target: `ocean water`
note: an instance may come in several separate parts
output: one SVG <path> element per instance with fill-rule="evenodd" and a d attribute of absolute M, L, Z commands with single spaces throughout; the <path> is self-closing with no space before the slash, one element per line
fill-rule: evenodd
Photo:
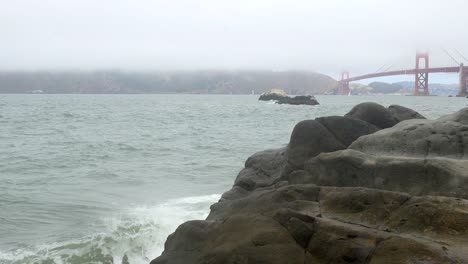
<path fill-rule="evenodd" d="M 257 96 L 207 95 L 0 95 L 0 263 L 121 263 L 124 258 L 130 263 L 147 263 L 162 252 L 165 239 L 183 221 L 206 218 L 210 204 L 215 203 L 222 193 L 229 189 L 247 157 L 257 151 L 285 146 L 293 127 L 299 121 L 327 115 L 344 115 L 355 103 L 374 101 L 384 105 L 397 104 L 413 108 L 431 119 L 455 111 L 468 105 L 467 98 L 384 96 L 318 96 L 320 106 L 289 106 L 257 101 Z"/>

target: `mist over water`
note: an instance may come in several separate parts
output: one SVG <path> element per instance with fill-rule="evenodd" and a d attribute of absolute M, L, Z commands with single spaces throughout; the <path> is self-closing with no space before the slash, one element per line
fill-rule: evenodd
<path fill-rule="evenodd" d="M 413 108 L 429 118 L 435 118 L 467 106 L 467 98 L 383 96 L 368 97 L 338 96 L 318 96 L 319 106 L 300 106 L 280 105 L 257 101 L 257 96 L 188 95 L 1 95 L 0 103 L 0 263 L 120 263 L 125 256 L 133 263 L 147 263 L 161 253 L 165 239 L 182 222 L 192 219 L 203 219 L 208 214 L 210 205 L 218 200 L 222 192 L 229 190 L 248 156 L 264 149 L 281 147 L 288 143 L 292 129 L 298 121 L 328 115 L 343 115 L 359 102 L 375 101 L 384 105 L 397 104 Z"/>

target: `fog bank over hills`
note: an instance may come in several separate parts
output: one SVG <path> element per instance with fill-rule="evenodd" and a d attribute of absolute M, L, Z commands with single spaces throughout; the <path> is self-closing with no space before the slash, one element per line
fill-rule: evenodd
<path fill-rule="evenodd" d="M 0 93 L 35 93 L 58 94 L 147 94 L 170 93 L 206 94 L 259 94 L 277 88 L 285 90 L 288 94 L 297 95 L 338 94 L 338 82 L 330 76 L 314 72 L 300 71 L 229 71 L 189 71 L 155 72 L 98 71 L 38 72 L 0 72 Z M 412 94 L 414 89 L 414 82 L 373 82 L 366 85 L 354 82 L 350 84 L 353 95 L 396 94 Z M 429 83 L 431 95 L 458 95 L 458 84 L 449 84 Z"/>
<path fill-rule="evenodd" d="M 121 94 L 166 93 L 245 94 L 259 94 L 274 88 L 284 89 L 289 94 L 324 94 L 333 93 L 338 88 L 338 82 L 331 77 L 318 73 L 302 71 L 286 71 L 282 72 L 264 71 L 197 71 L 175 72 L 134 72 L 112 71 L 96 71 L 92 72 L 0 72 L 0 93 L 21 93 L 98 94 Z"/>

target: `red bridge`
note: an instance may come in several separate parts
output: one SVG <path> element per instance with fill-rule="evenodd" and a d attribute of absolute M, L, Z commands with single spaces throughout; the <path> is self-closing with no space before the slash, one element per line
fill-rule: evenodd
<path fill-rule="evenodd" d="M 429 68 L 429 55 L 426 53 L 418 53 L 416 56 L 416 67 L 413 69 L 393 71 L 379 72 L 357 76 L 349 78 L 349 72 L 343 72 L 341 76 L 339 91 L 341 95 L 346 95 L 350 93 L 349 83 L 354 81 L 386 76 L 403 75 L 415 75 L 415 82 L 414 95 L 418 96 L 421 95 L 429 95 L 428 78 L 430 73 L 459 73 L 460 78 L 459 85 L 459 96 L 468 96 L 468 66 L 466 67 L 461 63 L 455 67 L 451 67 Z M 420 61 L 423 59 L 424 63 L 422 67 Z"/>

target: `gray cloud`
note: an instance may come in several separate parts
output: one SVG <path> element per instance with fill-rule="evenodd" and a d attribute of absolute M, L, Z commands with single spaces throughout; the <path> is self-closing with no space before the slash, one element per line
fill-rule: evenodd
<path fill-rule="evenodd" d="M 21 0 L 9 1 L 3 0 L 0 11 L 0 68 L 4 70 L 106 69 L 150 70 L 199 69 L 270 69 L 277 70 L 298 69 L 319 71 L 335 75 L 343 69 L 361 73 L 378 70 L 384 64 L 395 69 L 412 67 L 414 63 L 414 53 L 418 50 L 431 52 L 431 65 L 438 66 L 455 65 L 439 48 L 444 47 L 450 51 L 455 48 L 468 57 L 468 36 L 466 32 L 468 4 L 463 0 L 432 1 L 428 0 L 330 0 L 238 0 L 234 1 L 212 0 L 177 0 L 169 1 L 147 0 Z"/>

